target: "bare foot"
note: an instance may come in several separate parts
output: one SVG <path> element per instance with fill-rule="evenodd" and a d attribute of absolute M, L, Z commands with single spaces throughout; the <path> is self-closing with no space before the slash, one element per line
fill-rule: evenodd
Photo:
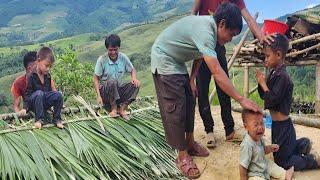
<path fill-rule="evenodd" d="M 286 171 L 286 175 L 285 179 L 288 180 L 292 180 L 294 172 L 294 166 L 291 167 L 291 168 Z"/>
<path fill-rule="evenodd" d="M 34 128 L 41 129 L 42 126 L 41 121 L 36 121 L 34 125 L 36 127 Z"/>
<path fill-rule="evenodd" d="M 127 111 L 120 111 L 119 114 L 125 121 L 129 121 L 130 118 L 128 116 L 126 112 Z"/>
<path fill-rule="evenodd" d="M 58 121 L 56 125 L 58 128 L 63 129 L 64 127 L 64 126 L 61 121 Z"/>
<path fill-rule="evenodd" d="M 113 118 L 117 117 L 118 113 L 117 115 L 117 110 L 112 110 L 109 114 L 111 118 Z"/>
<path fill-rule="evenodd" d="M 216 143 L 214 135 L 214 133 L 212 132 L 209 133 L 208 132 L 206 137 L 207 143 L 207 147 L 210 148 L 215 148 L 216 147 Z"/>

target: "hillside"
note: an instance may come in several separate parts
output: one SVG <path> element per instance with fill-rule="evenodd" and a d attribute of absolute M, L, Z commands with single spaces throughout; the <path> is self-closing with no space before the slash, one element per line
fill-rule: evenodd
<path fill-rule="evenodd" d="M 190 10 L 193 0 L 165 0 L 161 1 L 155 0 L 110 0 L 106 1 L 102 0 L 84 0 L 72 2 L 68 0 L 0 0 L 0 46 L 16 45 L 21 44 L 28 44 L 36 42 L 43 42 L 68 36 L 91 32 L 107 32 L 118 27 L 147 21 L 157 20 L 168 16 L 185 12 Z"/>

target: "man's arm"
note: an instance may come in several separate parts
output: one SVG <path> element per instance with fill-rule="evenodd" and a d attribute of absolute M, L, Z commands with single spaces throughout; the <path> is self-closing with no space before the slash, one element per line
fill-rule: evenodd
<path fill-rule="evenodd" d="M 240 165 L 239 165 L 240 179 L 241 180 L 248 180 L 247 171 L 247 169 Z"/>
<path fill-rule="evenodd" d="M 193 61 L 193 62 L 190 78 L 190 82 L 189 82 L 192 92 L 193 96 L 196 97 L 198 96 L 198 92 L 195 84 L 195 80 L 198 73 L 198 71 L 202 61 L 202 59 L 197 59 Z"/>
<path fill-rule="evenodd" d="M 243 17 L 247 23 L 251 31 L 254 35 L 254 36 L 261 41 L 263 41 L 264 36 L 263 35 L 260 29 L 260 28 L 255 20 L 250 14 L 246 8 L 243 8 L 241 11 L 241 13 Z"/>
<path fill-rule="evenodd" d="M 134 67 L 131 72 L 131 82 L 135 87 L 139 87 L 140 86 L 140 82 L 137 78 L 137 73 Z"/>
<path fill-rule="evenodd" d="M 97 102 L 98 104 L 102 104 L 102 99 L 100 93 L 99 77 L 100 76 L 95 75 L 93 76 L 94 86 L 96 91 L 97 97 Z"/>
<path fill-rule="evenodd" d="M 201 4 L 201 0 L 194 0 L 194 4 L 193 5 L 191 14 L 194 15 L 198 15 Z"/>
<path fill-rule="evenodd" d="M 15 113 L 17 113 L 21 110 L 20 106 L 21 102 L 21 96 L 18 97 L 14 96 L 13 95 L 14 100 L 13 101 L 13 108 Z"/>
<path fill-rule="evenodd" d="M 228 95 L 234 99 L 238 102 L 239 102 L 242 107 L 246 109 L 252 110 L 256 112 L 261 112 L 261 110 L 257 104 L 241 96 L 236 90 L 228 77 L 221 67 L 217 59 L 209 56 L 204 56 L 204 60 L 211 72 L 214 77 L 215 80 L 221 89 Z"/>

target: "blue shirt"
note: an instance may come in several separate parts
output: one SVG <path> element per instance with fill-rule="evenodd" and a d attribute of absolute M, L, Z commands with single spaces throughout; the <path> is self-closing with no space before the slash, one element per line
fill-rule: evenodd
<path fill-rule="evenodd" d="M 119 84 L 123 84 L 122 80 L 125 73 L 131 73 L 134 67 L 133 66 L 128 57 L 124 54 L 120 52 L 119 52 L 117 60 L 114 62 L 110 59 L 107 53 L 99 57 L 96 63 L 95 68 L 95 75 L 99 76 L 100 78 L 100 85 L 104 84 L 105 82 L 106 81 L 112 79 L 117 80 Z"/>
<path fill-rule="evenodd" d="M 159 74 L 169 75 L 170 74 L 188 74 L 185 62 L 204 57 L 202 55 L 210 56 L 216 58 L 217 56 L 215 51 L 215 47 L 217 42 L 217 27 L 213 16 L 187 16 L 177 21 L 165 29 L 158 37 L 152 47 L 151 54 L 151 69 L 152 73 L 155 73 L 156 69 Z"/>

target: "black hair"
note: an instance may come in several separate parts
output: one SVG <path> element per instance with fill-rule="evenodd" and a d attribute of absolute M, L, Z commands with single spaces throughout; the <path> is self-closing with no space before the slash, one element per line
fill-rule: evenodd
<path fill-rule="evenodd" d="M 243 109 L 242 112 L 241 116 L 242 114 L 242 119 L 243 123 L 247 123 L 247 116 L 250 115 L 256 116 L 260 116 L 263 115 L 259 112 L 255 112 L 251 110 L 245 109 Z"/>
<path fill-rule="evenodd" d="M 105 47 L 107 48 L 111 45 L 113 47 L 120 47 L 121 43 L 121 40 L 119 36 L 115 34 L 110 34 L 112 35 L 107 36 L 105 40 Z"/>
<path fill-rule="evenodd" d="M 55 59 L 53 52 L 51 49 L 52 48 L 46 47 L 42 47 L 37 53 L 37 59 L 42 60 L 48 60 L 52 63 L 54 63 Z"/>
<path fill-rule="evenodd" d="M 25 68 L 26 70 L 27 68 L 28 67 L 30 63 L 32 63 L 36 61 L 36 57 L 37 53 L 36 51 L 31 51 L 27 53 L 24 55 L 23 62 L 23 64 Z"/>
<path fill-rule="evenodd" d="M 275 34 L 273 38 L 274 40 L 270 45 L 266 43 L 264 43 L 264 48 L 269 47 L 270 47 L 270 48 L 273 52 L 280 51 L 285 58 L 285 56 L 289 48 L 289 42 L 285 35 L 283 35 L 278 33 L 276 34 Z"/>
<path fill-rule="evenodd" d="M 241 32 L 243 27 L 242 17 L 240 9 L 235 4 L 227 2 L 225 2 L 219 6 L 215 13 L 214 18 L 217 25 L 224 19 L 225 21 L 225 25 L 227 29 L 232 29 L 232 30 L 236 29 L 240 31 L 238 32 Z"/>

